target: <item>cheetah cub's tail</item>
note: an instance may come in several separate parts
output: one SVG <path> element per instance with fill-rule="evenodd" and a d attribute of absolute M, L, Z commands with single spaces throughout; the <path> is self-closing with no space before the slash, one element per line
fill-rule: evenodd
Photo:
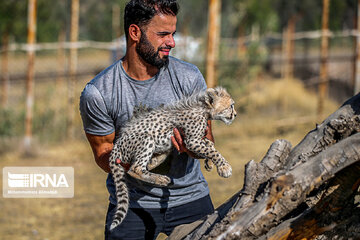
<path fill-rule="evenodd" d="M 110 231 L 111 231 L 115 228 L 122 222 L 125 217 L 126 216 L 129 204 L 128 188 L 127 187 L 125 177 L 125 170 L 120 164 L 116 164 L 116 159 L 121 159 L 120 150 L 119 148 L 118 150 L 118 144 L 116 143 L 112 152 L 111 155 L 109 164 L 114 182 L 116 190 L 116 194 L 117 204 L 115 213 L 110 227 Z"/>

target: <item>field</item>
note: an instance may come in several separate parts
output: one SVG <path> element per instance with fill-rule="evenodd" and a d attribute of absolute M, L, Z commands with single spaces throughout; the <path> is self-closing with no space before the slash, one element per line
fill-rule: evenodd
<path fill-rule="evenodd" d="M 37 105 L 35 112 L 47 116 L 48 121 L 37 123 L 35 130 L 39 132 L 35 140 L 34 155 L 30 157 L 23 157 L 21 146 L 21 137 L 9 134 L 1 137 L 0 169 L 7 166 L 70 166 L 74 168 L 75 174 L 75 198 L 63 199 L 18 199 L 0 198 L 0 233 L 1 239 L 103 239 L 103 229 L 108 200 L 108 196 L 105 185 L 106 174 L 96 166 L 91 150 L 83 135 L 79 116 L 77 115 L 76 124 L 78 137 L 74 140 L 67 140 L 61 135 L 64 130 L 62 123 L 59 119 L 64 116 L 66 93 L 59 87 L 54 89 L 54 84 L 44 82 L 37 85 L 36 92 L 37 100 L 41 99 L 44 106 Z M 216 147 L 233 166 L 233 176 L 228 179 L 221 179 L 215 171 L 209 173 L 203 170 L 205 177 L 208 181 L 213 202 L 216 208 L 242 188 L 244 165 L 252 159 L 259 162 L 273 141 L 280 138 L 287 139 L 295 146 L 305 135 L 309 131 L 315 127 L 316 120 L 316 107 L 317 99 L 316 95 L 305 90 L 300 82 L 293 80 L 280 80 L 263 77 L 249 83 L 246 87 L 241 89 L 232 88 L 231 92 L 235 97 L 238 116 L 233 125 L 227 126 L 222 123 L 215 123 L 213 127 Z M 12 89 L 13 107 L 20 106 L 23 99 L 21 89 Z M 339 104 L 331 102 L 326 102 L 326 116 L 338 108 Z M 82 79 L 77 85 L 77 97 L 88 79 Z M 14 132 L 21 133 L 23 127 L 10 125 Z M 53 99 L 55 93 L 62 98 Z M 45 115 L 50 109 L 53 115 Z M 13 112 L 14 116 L 21 115 L 21 113 Z M 58 136 L 52 138 L 53 133 Z M 0 180 L 2 186 L 2 176 Z"/>

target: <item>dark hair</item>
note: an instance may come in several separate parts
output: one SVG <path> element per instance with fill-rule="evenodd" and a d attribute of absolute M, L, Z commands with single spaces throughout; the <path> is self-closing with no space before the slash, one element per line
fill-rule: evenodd
<path fill-rule="evenodd" d="M 170 14 L 176 16 L 179 10 L 179 6 L 176 0 L 130 0 L 126 5 L 125 9 L 124 20 L 124 27 L 126 38 L 128 38 L 128 30 L 131 24 L 136 24 L 141 28 L 147 25 L 150 21 L 155 15 L 160 13 L 165 14 Z"/>

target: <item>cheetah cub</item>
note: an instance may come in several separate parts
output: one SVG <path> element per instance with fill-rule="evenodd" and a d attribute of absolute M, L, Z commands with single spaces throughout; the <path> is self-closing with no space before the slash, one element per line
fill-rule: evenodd
<path fill-rule="evenodd" d="M 162 163 L 171 152 L 173 147 L 171 140 L 174 128 L 182 129 L 184 134 L 184 142 L 188 150 L 205 159 L 205 167 L 209 172 L 212 168 L 212 162 L 217 167 L 217 171 L 220 176 L 226 178 L 231 176 L 232 169 L 230 165 L 218 151 L 214 148 L 214 143 L 204 137 L 206 132 L 207 124 L 207 120 L 220 120 L 227 124 L 231 124 L 236 116 L 236 112 L 234 108 L 234 101 L 224 88 L 220 87 L 206 89 L 207 90 L 182 99 L 174 103 L 167 106 L 163 106 L 146 112 L 136 114 L 125 126 L 122 130 L 120 138 L 115 143 L 109 160 L 109 164 L 116 188 L 117 206 L 113 221 L 110 227 L 111 230 L 118 226 L 127 214 L 129 200 L 126 182 L 125 172 L 137 179 L 159 186 L 167 186 L 172 180 L 167 176 L 149 172 L 149 171 Z"/>

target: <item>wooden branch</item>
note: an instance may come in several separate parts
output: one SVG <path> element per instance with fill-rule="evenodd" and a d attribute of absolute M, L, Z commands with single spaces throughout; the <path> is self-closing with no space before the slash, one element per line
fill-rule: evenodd
<path fill-rule="evenodd" d="M 244 239 L 250 239 L 259 237 L 264 234 L 272 228 L 280 223 L 281 219 L 297 207 L 303 202 L 308 194 L 314 189 L 318 187 L 333 176 L 337 172 L 359 160 L 360 154 L 357 148 L 360 149 L 360 134 L 357 134 L 338 143 L 338 146 L 331 147 L 326 151 L 320 154 L 306 162 L 300 165 L 283 175 L 278 176 L 270 181 L 268 186 L 263 192 L 263 196 L 257 199 L 255 203 L 244 209 L 236 212 L 229 216 L 232 220 L 230 224 L 226 227 L 226 231 L 219 233 L 214 228 L 212 237 L 218 237 L 221 239 L 233 239 L 237 238 Z"/>
<path fill-rule="evenodd" d="M 313 238 L 322 234 L 323 239 L 329 239 L 342 229 L 360 229 L 356 224 L 350 224 L 351 216 L 344 220 L 340 217 L 357 210 L 353 203 L 353 197 L 360 182 L 359 160 L 360 156 L 360 116 L 360 93 L 346 102 L 335 112 L 313 130 L 308 133 L 305 137 L 295 148 L 291 150 L 291 144 L 285 140 L 277 140 L 272 144 L 263 160 L 259 164 L 251 160 L 245 167 L 245 176 L 244 185 L 242 189 L 213 213 L 205 218 L 187 226 L 180 226 L 170 235 L 169 239 L 290 239 Z M 354 236 L 350 232 L 349 237 Z"/>
<path fill-rule="evenodd" d="M 301 142 L 293 149 L 289 155 L 288 160 L 286 160 L 290 163 L 287 164 L 289 168 L 298 163 L 299 163 L 299 160 L 306 160 L 306 156 L 314 155 L 319 151 L 322 144 L 324 150 L 326 148 L 326 144 L 330 145 L 335 143 L 331 138 L 339 140 L 346 138 L 346 134 L 336 133 L 331 126 L 331 121 L 343 121 L 343 129 L 346 129 L 346 121 L 353 120 L 351 121 L 356 121 L 356 118 L 359 118 L 360 108 L 360 93 L 347 101 L 335 112 L 326 119 L 319 125 L 317 125 L 315 129 L 309 132 Z"/>
<path fill-rule="evenodd" d="M 322 194 L 319 202 L 312 208 L 307 211 L 300 210 L 300 215 L 287 219 L 276 227 L 272 229 L 267 233 L 259 238 L 260 240 L 265 239 L 313 239 L 318 236 L 322 239 L 335 239 L 341 237 L 344 239 L 360 239 L 360 231 L 349 232 L 348 229 L 355 228 L 359 229 L 359 219 L 360 209 L 358 209 L 354 203 L 355 199 L 355 194 L 359 186 L 360 180 L 359 174 L 360 168 L 359 161 L 339 173 L 330 182 L 327 187 L 327 190 Z"/>

